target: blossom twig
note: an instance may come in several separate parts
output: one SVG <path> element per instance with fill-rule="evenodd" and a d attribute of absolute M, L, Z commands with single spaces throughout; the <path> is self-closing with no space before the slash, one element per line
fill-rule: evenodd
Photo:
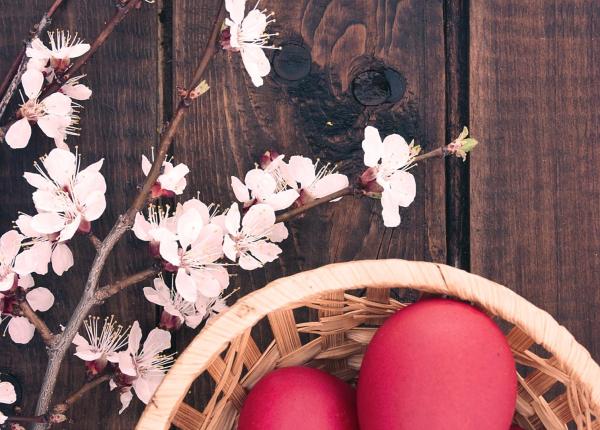
<path fill-rule="evenodd" d="M 276 222 L 285 222 L 305 212 L 316 207 L 327 203 L 335 199 L 345 196 L 355 194 L 355 189 L 349 186 L 340 190 L 323 197 L 311 201 L 306 204 L 290 210 L 276 217 Z"/>
<path fill-rule="evenodd" d="M 161 139 L 158 152 L 143 186 L 131 206 L 125 214 L 121 215 L 98 249 L 87 279 L 82 296 L 63 333 L 56 340 L 49 351 L 49 360 L 35 411 L 39 415 L 44 414 L 48 410 L 62 361 L 72 341 L 92 307 L 97 303 L 95 293 L 99 280 L 107 259 L 116 244 L 126 231 L 130 229 L 137 213 L 141 210 L 146 201 L 148 196 L 160 173 L 161 167 L 177 131 L 187 111 L 193 100 L 188 92 L 180 101 L 167 129 Z M 225 15 L 224 2 L 221 2 L 220 9 L 214 22 L 206 48 L 194 73 L 191 84 L 188 88 L 196 88 L 200 83 L 203 75 L 211 59 L 217 51 L 217 39 L 220 32 Z"/>
<path fill-rule="evenodd" d="M 363 196 L 364 194 L 359 190 L 350 186 L 320 198 L 311 201 L 303 205 L 285 212 L 277 216 L 276 222 L 286 222 L 314 208 L 341 197 L 351 195 Z M 417 156 L 413 159 L 413 162 L 424 161 L 433 158 L 442 158 L 449 154 L 447 145 L 445 146 L 436 148 L 436 149 L 421 155 Z"/>
<path fill-rule="evenodd" d="M 72 405 L 78 401 L 88 392 L 98 386 L 109 380 L 113 376 L 112 373 L 106 373 L 86 383 L 80 388 L 69 396 L 65 401 L 53 407 L 52 412 L 58 414 L 64 414 Z"/>
<path fill-rule="evenodd" d="M 92 244 L 96 250 L 101 246 L 102 242 L 97 236 L 90 232 L 88 235 L 87 235 L 90 242 Z"/>
<path fill-rule="evenodd" d="M 52 424 L 59 423 L 65 420 L 64 414 L 78 401 L 87 393 L 105 382 L 109 381 L 113 375 L 113 373 L 106 373 L 86 383 L 77 390 L 71 394 L 61 403 L 54 406 L 50 415 L 46 414 L 43 414 L 35 416 L 7 416 L 7 422 L 18 423 L 32 423 L 48 425 L 50 427 Z"/>
<path fill-rule="evenodd" d="M 0 85 L 0 97 L 3 97 L 0 101 L 0 118 L 2 117 L 17 88 L 22 76 L 26 69 L 26 61 L 25 56 L 27 45 L 33 39 L 41 34 L 49 25 L 54 14 L 65 0 L 55 0 L 47 11 L 42 17 L 40 21 L 30 30 L 29 39 L 25 42 Z"/>
<path fill-rule="evenodd" d="M 39 317 L 26 300 L 19 301 L 19 308 L 22 316 L 28 319 L 31 324 L 33 324 L 45 343 L 50 347 L 53 343 L 55 336 L 43 320 Z"/>
<path fill-rule="evenodd" d="M 55 92 L 67 81 L 72 77 L 76 75 L 80 68 L 84 66 L 92 55 L 103 45 L 115 28 L 127 15 L 131 10 L 137 7 L 141 4 L 141 0 L 117 0 L 116 5 L 116 11 L 110 20 L 106 24 L 100 33 L 91 44 L 89 51 L 80 57 L 67 69 L 65 73 L 58 75 L 56 79 L 41 92 L 40 99 L 42 99 L 48 95 Z"/>
<path fill-rule="evenodd" d="M 154 277 L 161 271 L 156 268 L 150 268 L 113 283 L 103 286 L 96 291 L 94 297 L 98 303 L 102 302 L 126 288 L 133 285 Z"/>

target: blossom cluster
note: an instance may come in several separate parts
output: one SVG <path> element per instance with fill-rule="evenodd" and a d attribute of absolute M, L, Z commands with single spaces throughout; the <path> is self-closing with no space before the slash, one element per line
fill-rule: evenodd
<path fill-rule="evenodd" d="M 85 323 L 87 339 L 83 336 L 77 334 L 73 342 L 77 346 L 75 355 L 85 361 L 89 378 L 93 377 L 111 368 L 112 376 L 109 383 L 111 390 L 118 389 L 122 406 L 119 412 L 120 414 L 129 406 L 134 394 L 142 401 L 147 404 L 173 361 L 173 355 L 162 353 L 171 347 L 171 335 L 168 331 L 158 328 L 153 329 L 148 335 L 145 341 L 141 346 L 142 332 L 137 320 L 132 326 L 125 328 L 115 322 L 114 317 L 105 318 L 101 327 L 98 317 L 91 316 Z"/>
<path fill-rule="evenodd" d="M 46 46 L 39 38 L 34 38 L 25 52 L 29 60 L 21 79 L 24 93 L 23 102 L 17 113 L 17 120 L 8 128 L 5 138 L 6 143 L 13 149 L 23 148 L 27 146 L 32 134 L 31 123 L 37 124 L 44 134 L 53 139 L 57 147 L 66 149 L 68 145 L 64 142 L 69 134 L 78 134 L 78 122 L 77 109 L 81 106 L 74 101 L 88 100 L 93 92 L 86 86 L 79 82 L 83 76 L 76 76 L 63 83 L 60 87 L 59 91 L 42 97 L 45 82 L 50 83 L 60 79 L 70 66 L 72 59 L 82 56 L 90 49 L 90 45 L 82 42 L 76 35 L 72 36 L 69 32 L 59 30 L 49 33 L 50 47 Z"/>
<path fill-rule="evenodd" d="M 54 304 L 54 295 L 45 287 L 34 288 L 33 274 L 46 275 L 50 264 L 55 273 L 60 276 L 75 264 L 73 254 L 68 244 L 77 233 L 88 234 L 91 230 L 91 223 L 102 215 L 106 207 L 106 183 L 100 171 L 103 159 L 81 170 L 81 155 L 57 147 L 35 164 L 37 173 L 26 172 L 23 176 L 29 184 L 35 188 L 32 196 L 37 215 L 21 214 L 15 222 L 16 228 L 5 233 L 0 239 L 0 320 L 8 320 L 8 332 L 15 343 L 28 343 L 34 335 L 34 327 L 27 318 L 18 314 L 19 302 L 26 301 L 34 311 L 47 311 Z"/>

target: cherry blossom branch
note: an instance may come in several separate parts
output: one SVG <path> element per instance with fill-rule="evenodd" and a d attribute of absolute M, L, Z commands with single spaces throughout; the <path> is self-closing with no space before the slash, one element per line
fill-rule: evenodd
<path fill-rule="evenodd" d="M 116 244 L 127 230 L 131 228 L 136 215 L 143 207 L 151 190 L 159 175 L 163 162 L 167 155 L 170 146 L 183 119 L 194 99 L 192 91 L 187 91 L 182 97 L 166 131 L 161 138 L 158 153 L 147 176 L 145 183 L 132 204 L 125 214 L 121 215 L 98 249 L 87 279 L 81 299 L 76 308 L 63 333 L 57 337 L 49 351 L 49 359 L 36 408 L 36 414 L 40 415 L 46 413 L 48 409 L 61 365 L 67 350 L 89 312 L 92 307 L 97 303 L 95 295 L 99 280 L 107 259 Z M 225 15 L 224 2 L 221 2 L 218 14 L 214 21 L 209 40 L 194 74 L 189 88 L 193 90 L 199 85 L 206 68 L 217 51 L 217 39 L 220 32 Z M 36 426 L 38 430 L 44 427 Z"/>
<path fill-rule="evenodd" d="M 311 201 L 303 205 L 285 212 L 277 216 L 276 222 L 286 222 L 314 208 L 330 202 L 338 198 L 349 195 L 366 196 L 362 191 L 351 186 L 350 186 L 320 198 Z M 421 155 L 414 157 L 413 162 L 425 161 L 432 158 L 443 158 L 449 154 L 448 145 L 436 148 L 436 149 Z"/>
<path fill-rule="evenodd" d="M 47 346 L 52 346 L 55 338 L 55 334 L 51 331 L 44 321 L 40 318 L 25 299 L 19 302 L 19 307 L 21 315 L 29 320 L 30 323 L 34 325 L 35 328 L 38 332 Z"/>
<path fill-rule="evenodd" d="M 96 291 L 94 297 L 97 304 L 101 303 L 116 294 L 130 286 L 137 284 L 154 277 L 160 273 L 160 269 L 156 268 L 150 268 L 113 283 L 103 286 Z"/>
<path fill-rule="evenodd" d="M 444 145 L 446 146 L 439 147 L 436 149 L 421 155 L 414 157 L 413 162 L 417 162 L 426 160 L 432 158 L 438 157 L 439 158 L 444 158 L 449 153 L 448 150 L 448 145 Z"/>
<path fill-rule="evenodd" d="M 41 34 L 51 22 L 53 15 L 65 0 L 55 0 L 39 22 L 33 26 L 29 33 L 29 39 L 25 42 L 0 85 L 0 95 L 2 98 L 0 101 L 0 118 L 2 117 L 20 82 L 22 76 L 26 69 L 27 62 L 25 57 L 26 49 L 33 39 Z"/>
<path fill-rule="evenodd" d="M 53 407 L 52 411 L 56 414 L 64 414 L 72 405 L 78 401 L 88 392 L 107 381 L 110 380 L 113 375 L 112 373 L 106 373 L 86 383 L 79 389 L 73 393 L 63 402 Z"/>
<path fill-rule="evenodd" d="M 285 212 L 277 216 L 276 222 L 285 222 L 298 216 L 316 207 L 330 202 L 335 199 L 353 194 L 362 195 L 362 193 L 353 187 L 350 186 L 320 198 L 311 201 L 303 205 Z"/>
<path fill-rule="evenodd" d="M 78 401 L 82 399 L 88 392 L 110 380 L 114 373 L 106 373 L 86 383 L 70 395 L 61 403 L 54 406 L 51 415 L 45 414 L 30 417 L 28 416 L 7 416 L 7 422 L 18 423 L 28 423 L 43 424 L 49 426 L 56 423 L 59 423 L 65 420 L 64 414 Z"/>
<path fill-rule="evenodd" d="M 97 236 L 90 232 L 88 235 L 87 235 L 90 242 L 94 247 L 96 250 L 101 246 L 102 242 Z"/>
<path fill-rule="evenodd" d="M 72 77 L 76 75 L 79 70 L 85 65 L 90 58 L 105 42 L 116 27 L 128 14 L 132 9 L 137 8 L 141 5 L 142 0 L 116 0 L 116 11 L 109 21 L 105 25 L 101 32 L 91 44 L 89 50 L 75 61 L 64 73 L 57 75 L 56 79 L 43 90 L 40 98 L 43 98 L 50 94 L 55 92 L 67 81 Z"/>

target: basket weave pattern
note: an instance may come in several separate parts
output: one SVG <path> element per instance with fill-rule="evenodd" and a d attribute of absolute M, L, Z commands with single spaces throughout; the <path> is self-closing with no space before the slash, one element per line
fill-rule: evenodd
<path fill-rule="evenodd" d="M 184 430 L 201 429 L 235 429 L 238 415 L 246 394 L 265 374 L 278 367 L 305 365 L 321 368 L 346 381 L 355 381 L 365 349 L 380 324 L 389 316 L 406 305 L 393 297 L 396 288 L 451 296 L 474 303 L 492 316 L 507 323 L 506 335 L 519 368 L 519 386 L 516 421 L 525 429 L 568 429 L 600 430 L 600 386 L 600 369 L 583 347 L 577 343 L 570 333 L 550 316 L 507 288 L 475 275 L 443 265 L 399 260 L 378 260 L 335 264 L 274 281 L 264 288 L 245 297 L 203 330 L 180 356 L 146 409 L 136 428 L 140 430 L 168 429 L 170 423 Z M 216 383 L 212 397 L 202 412 L 182 402 L 191 384 L 205 371 Z M 273 342 L 262 352 L 251 337 L 251 330 L 262 318 L 267 318 L 273 335 Z M 293 310 L 307 307 L 314 310 L 310 321 L 297 322 Z M 366 293 L 360 296 L 351 291 L 364 288 Z M 539 352 L 539 344 L 545 351 Z"/>

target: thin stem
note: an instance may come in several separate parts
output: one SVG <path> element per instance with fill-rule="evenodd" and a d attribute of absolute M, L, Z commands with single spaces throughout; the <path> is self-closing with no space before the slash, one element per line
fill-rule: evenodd
<path fill-rule="evenodd" d="M 24 43 L 22 47 L 0 85 L 0 95 L 2 98 L 0 101 L 0 118 L 2 117 L 20 82 L 22 76 L 26 69 L 26 60 L 25 55 L 27 47 L 35 37 L 38 37 L 47 27 L 50 23 L 53 16 L 56 11 L 65 0 L 55 0 L 41 19 L 30 31 L 28 40 Z"/>
<path fill-rule="evenodd" d="M 311 201 L 306 204 L 285 212 L 277 216 L 276 222 L 286 222 L 316 207 L 320 206 L 338 198 L 349 195 L 353 195 L 362 196 L 366 194 L 350 186 L 315 200 Z M 447 155 L 447 147 L 443 146 L 424 154 L 418 156 L 413 159 L 413 162 L 425 161 L 434 157 L 442 158 Z"/>
<path fill-rule="evenodd" d="M 349 186 L 340 190 L 320 198 L 311 201 L 306 204 L 290 210 L 276 217 L 276 222 L 285 222 L 293 218 L 318 206 L 328 203 L 333 200 L 345 196 L 355 194 L 354 188 Z"/>
<path fill-rule="evenodd" d="M 41 99 L 59 90 L 62 85 L 72 77 L 76 75 L 79 70 L 83 67 L 92 56 L 105 42 L 116 27 L 127 15 L 132 9 L 140 6 L 141 0 L 119 0 L 114 14 L 91 44 L 89 51 L 77 59 L 69 68 L 42 91 L 40 98 Z"/>
<path fill-rule="evenodd" d="M 55 335 L 46 324 L 36 313 L 25 299 L 19 302 L 19 308 L 22 316 L 28 319 L 31 324 L 33 324 L 36 329 L 42 338 L 46 345 L 50 346 L 54 343 Z"/>
<path fill-rule="evenodd" d="M 81 399 L 85 394 L 93 389 L 98 386 L 109 380 L 114 375 L 111 373 L 106 373 L 86 383 L 80 388 L 69 396 L 63 403 L 57 405 L 52 409 L 54 413 L 58 413 L 63 414 L 75 403 Z"/>
<path fill-rule="evenodd" d="M 428 159 L 431 158 L 437 157 L 442 158 L 446 156 L 447 154 L 447 146 L 443 146 L 424 154 L 416 156 L 413 160 L 415 162 L 423 161 Z"/>
<path fill-rule="evenodd" d="M 77 390 L 68 396 L 62 403 L 55 405 L 52 409 L 52 414 L 64 414 L 78 401 L 85 396 L 85 394 L 107 381 L 113 376 L 113 373 L 106 373 L 84 384 Z M 27 416 L 8 416 L 6 421 L 16 423 L 32 423 L 52 425 L 53 421 L 51 415 L 50 418 L 45 414 L 31 417 Z"/>
<path fill-rule="evenodd" d="M 150 268 L 113 283 L 103 286 L 96 291 L 94 296 L 97 303 L 100 303 L 130 286 L 137 284 L 154 277 L 160 273 L 160 270 L 156 268 Z"/>
<path fill-rule="evenodd" d="M 87 235 L 90 242 L 94 247 L 97 251 L 103 242 L 94 234 L 90 232 L 88 235 Z"/>
<path fill-rule="evenodd" d="M 36 408 L 36 414 L 41 415 L 48 410 L 62 361 L 69 346 L 92 307 L 97 303 L 95 293 L 99 280 L 107 259 L 116 244 L 126 231 L 132 226 L 136 213 L 140 211 L 145 203 L 152 187 L 159 176 L 162 164 L 179 127 L 192 101 L 188 93 L 180 102 L 167 129 L 161 139 L 158 153 L 148 174 L 145 183 L 127 212 L 119 217 L 117 221 L 100 246 L 91 267 L 82 296 L 76 308 L 63 333 L 59 336 L 49 352 L 49 359 Z M 200 61 L 193 75 L 193 79 L 189 88 L 193 89 L 198 85 L 210 61 L 217 51 L 217 40 L 225 15 L 224 2 L 221 2 L 218 14 L 214 21 L 210 36 Z"/>

